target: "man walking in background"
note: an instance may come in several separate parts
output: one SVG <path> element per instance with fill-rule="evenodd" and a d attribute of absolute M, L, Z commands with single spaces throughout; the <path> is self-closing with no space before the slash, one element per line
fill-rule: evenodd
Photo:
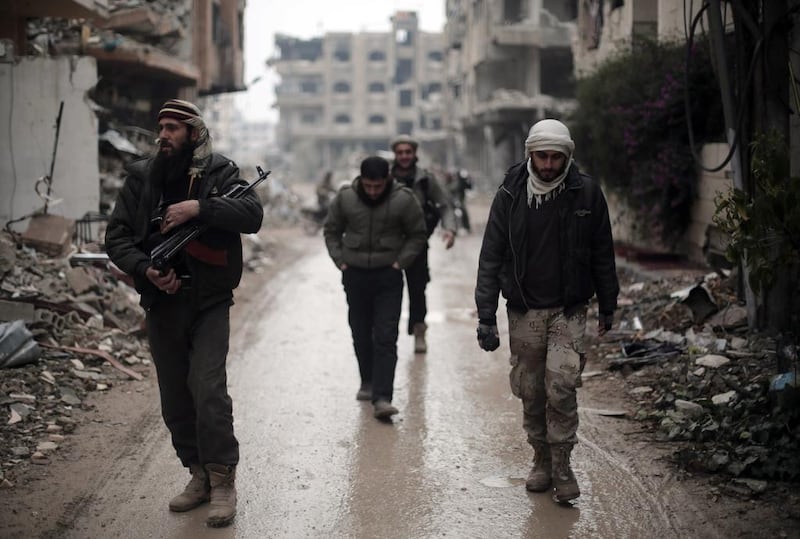
<path fill-rule="evenodd" d="M 348 316 L 361 382 L 356 399 L 373 401 L 375 418 L 386 420 L 399 412 L 392 404 L 394 375 L 397 359 L 397 344 L 403 285 L 402 270 L 408 268 L 424 247 L 426 239 L 426 231 L 422 210 L 410 190 L 391 180 L 388 161 L 379 157 L 368 157 L 361 163 L 359 176 L 348 186 L 341 189 L 332 200 L 324 230 L 326 245 L 330 256 L 341 273 L 349 310 Z"/>
<path fill-rule="evenodd" d="M 432 173 L 425 169 L 417 166 L 417 156 L 418 142 L 407 135 L 398 135 L 390 145 L 395 157 L 391 173 L 396 181 L 412 190 L 424 212 L 428 238 L 432 234 L 441 219 L 443 231 L 442 236 L 447 250 L 453 246 L 457 227 L 453 210 L 448 195 Z M 410 266 L 404 270 L 409 294 L 409 311 L 407 331 L 409 335 L 414 335 L 414 353 L 427 353 L 426 333 L 427 327 L 425 320 L 427 313 L 425 290 L 430 278 L 428 262 L 428 244 L 426 240 L 424 248 Z"/>
<path fill-rule="evenodd" d="M 235 477 L 240 448 L 234 435 L 232 402 L 227 390 L 226 363 L 230 331 L 229 312 L 242 272 L 242 247 L 240 234 L 259 231 L 264 211 L 255 192 L 237 199 L 220 196 L 238 184 L 244 184 L 236 165 L 220 154 L 212 153 L 211 140 L 197 106 L 177 99 L 165 102 L 158 115 L 158 150 L 155 156 L 135 161 L 127 165 L 127 178 L 117 200 L 107 228 L 105 243 L 110 260 L 133 279 L 146 315 L 148 340 L 157 372 L 163 417 L 179 459 L 193 476 L 183 492 L 170 501 L 169 509 L 180 513 L 210 500 L 207 524 L 214 527 L 230 525 L 236 513 Z M 209 228 L 189 244 L 165 272 L 152 266 L 149 251 L 178 227 L 190 221 L 206 224 Z"/>
<path fill-rule="evenodd" d="M 507 301 L 511 366 L 510 379 L 512 393 L 523 401 L 523 425 L 535 453 L 533 467 L 525 483 L 529 491 L 544 491 L 553 488 L 553 498 L 560 503 L 579 497 L 580 491 L 570 464 L 570 454 L 577 439 L 578 417 L 576 387 L 580 376 L 588 301 L 596 294 L 599 307 L 599 334 L 611 328 L 619 290 L 607 204 L 599 185 L 587 175 L 580 173 L 572 158 L 574 147 L 568 128 L 556 119 L 537 122 L 530 130 L 525 143 L 527 159 L 511 167 L 493 200 L 481 248 L 475 295 L 479 319 L 477 334 L 480 347 L 491 352 L 499 347 L 496 313 L 500 292 Z"/>

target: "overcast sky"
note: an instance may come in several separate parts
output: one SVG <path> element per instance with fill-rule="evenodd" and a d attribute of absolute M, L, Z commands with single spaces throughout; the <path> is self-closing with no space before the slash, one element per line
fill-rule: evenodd
<path fill-rule="evenodd" d="M 320 36 L 327 32 L 390 31 L 390 18 L 395 11 L 417 11 L 421 30 L 433 32 L 442 31 L 445 20 L 445 0 L 247 0 L 245 11 L 245 83 L 250 89 L 237 96 L 237 105 L 244 110 L 249 120 L 277 119 L 277 112 L 271 108 L 274 101 L 274 86 L 278 80 L 274 72 L 266 67 L 265 62 L 274 53 L 274 35 L 278 33 L 304 38 Z M 260 76 L 257 82 L 249 83 Z"/>

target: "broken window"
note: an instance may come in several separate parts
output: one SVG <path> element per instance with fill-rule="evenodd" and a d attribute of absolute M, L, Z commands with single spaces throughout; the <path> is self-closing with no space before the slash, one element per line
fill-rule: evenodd
<path fill-rule="evenodd" d="M 302 81 L 300 84 L 301 93 L 306 93 L 313 94 L 317 93 L 317 83 L 313 81 Z"/>
<path fill-rule="evenodd" d="M 437 50 L 435 51 L 430 51 L 428 54 L 428 59 L 433 62 L 442 62 L 444 58 L 442 52 Z"/>
<path fill-rule="evenodd" d="M 397 124 L 397 134 L 404 134 L 411 135 L 413 130 L 413 122 L 409 121 L 398 121 Z"/>
<path fill-rule="evenodd" d="M 411 59 L 399 59 L 397 62 L 395 77 L 395 84 L 402 84 L 406 82 L 411 78 L 413 70 L 413 63 Z"/>
<path fill-rule="evenodd" d="M 507 23 L 512 23 L 519 22 L 525 18 L 527 14 L 524 10 L 522 0 L 504 0 L 503 7 L 503 20 Z"/>
<path fill-rule="evenodd" d="M 401 28 L 396 30 L 395 37 L 397 45 L 405 46 L 409 46 L 413 45 L 413 32 L 410 30 Z"/>
<path fill-rule="evenodd" d="M 412 90 L 400 90 L 399 94 L 399 98 L 398 102 L 400 107 L 411 107 L 413 103 L 413 94 Z"/>

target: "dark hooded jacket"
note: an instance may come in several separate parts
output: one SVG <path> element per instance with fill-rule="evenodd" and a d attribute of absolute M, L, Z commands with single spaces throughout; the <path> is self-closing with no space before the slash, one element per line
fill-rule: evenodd
<path fill-rule="evenodd" d="M 560 248 L 563 308 L 567 316 L 586 304 L 596 292 L 601 313 L 612 313 L 616 309 L 619 287 L 616 273 L 613 242 L 606 200 L 598 184 L 590 176 L 580 173 L 574 162 L 565 180 L 565 189 L 558 197 L 567 197 L 559 213 Z M 500 293 L 506 298 L 508 308 L 522 312 L 529 310 L 522 285 L 526 272 L 536 270 L 528 267 L 527 184 L 527 160 L 510 167 L 494 198 L 485 231 L 480 256 L 475 297 L 480 323 L 496 326 L 496 313 Z"/>
<path fill-rule="evenodd" d="M 213 153 L 204 173 L 194 181 L 198 182 L 197 194 L 200 210 L 197 220 L 211 227 L 186 249 L 185 263 L 191 275 L 191 292 L 200 309 L 220 302 L 232 300 L 232 290 L 238 286 L 242 272 L 242 247 L 240 233 L 256 233 L 260 228 L 263 217 L 263 208 L 256 194 L 251 191 L 245 198 L 235 199 L 222 197 L 233 185 L 246 183 L 239 175 L 239 168 L 223 155 Z M 154 231 L 150 221 L 156 212 L 162 195 L 161 188 L 149 180 L 153 162 L 151 157 L 133 161 L 126 166 L 127 178 L 119 194 L 106 231 L 106 250 L 112 262 L 134 279 L 135 287 L 141 295 L 141 305 L 148 310 L 163 293 L 156 288 L 144 274 L 151 264 L 148 241 Z"/>

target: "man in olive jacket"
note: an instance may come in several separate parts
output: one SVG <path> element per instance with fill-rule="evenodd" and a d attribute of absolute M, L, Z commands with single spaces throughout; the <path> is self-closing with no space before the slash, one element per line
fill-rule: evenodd
<path fill-rule="evenodd" d="M 578 497 L 580 493 L 570 462 L 570 453 L 577 439 L 578 416 L 576 390 L 580 375 L 588 301 L 597 293 L 600 334 L 611 328 L 619 290 L 608 209 L 601 189 L 593 179 L 581 173 L 572 160 L 574 145 L 567 127 L 557 120 L 542 120 L 532 127 L 526 140 L 528 159 L 511 167 L 494 199 L 486 227 L 480 256 L 475 297 L 479 316 L 478 339 L 480 347 L 490 352 L 499 346 L 496 313 L 500 292 L 506 298 L 509 328 L 512 393 L 523 401 L 523 425 L 535 453 L 533 467 L 525 484 L 529 491 L 545 491 L 552 487 L 555 501 L 564 502 Z"/>
<path fill-rule="evenodd" d="M 348 186 L 342 188 L 332 200 L 324 229 L 324 235 L 328 252 L 336 266 L 342 271 L 342 280 L 349 308 L 348 319 L 351 329 L 361 382 L 356 399 L 373 401 L 375 418 L 388 419 L 399 412 L 392 404 L 394 375 L 397 359 L 398 328 L 402 302 L 403 281 L 402 270 L 410 265 L 425 246 L 427 236 L 422 210 L 411 190 L 393 181 L 389 173 L 389 162 L 379 157 L 370 157 L 361 162 L 361 174 Z"/>
<path fill-rule="evenodd" d="M 235 471 L 240 454 L 233 428 L 232 402 L 227 390 L 226 365 L 229 337 L 229 310 L 242 273 L 242 248 L 240 234 L 259 231 L 264 211 L 255 192 L 239 199 L 221 197 L 237 184 L 244 184 L 237 167 L 225 157 L 211 152 L 211 139 L 197 107 L 187 101 L 171 100 L 166 102 L 158 114 L 159 149 L 157 155 L 128 164 L 126 181 L 119 194 L 106 231 L 106 248 L 111 261 L 132 277 L 146 313 L 147 335 L 157 372 L 163 417 L 179 459 L 193 476 L 183 492 L 169 502 L 170 511 L 186 511 L 210 500 L 207 522 L 212 527 L 229 525 L 236 513 Z M 206 224 L 210 228 L 188 244 L 165 272 L 152 266 L 149 252 L 178 227 L 190 221 Z"/>

